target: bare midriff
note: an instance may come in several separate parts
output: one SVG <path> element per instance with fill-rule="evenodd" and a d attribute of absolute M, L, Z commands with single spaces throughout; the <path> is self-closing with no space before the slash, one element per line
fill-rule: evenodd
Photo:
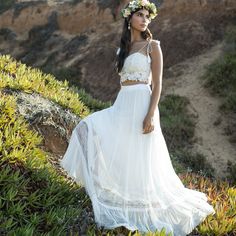
<path fill-rule="evenodd" d="M 123 86 L 137 84 L 149 84 L 146 82 L 131 80 L 126 80 L 128 81 L 121 82 L 122 87 Z"/>

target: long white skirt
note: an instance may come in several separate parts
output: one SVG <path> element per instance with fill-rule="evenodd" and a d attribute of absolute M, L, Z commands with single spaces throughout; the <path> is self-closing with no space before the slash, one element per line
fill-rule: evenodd
<path fill-rule="evenodd" d="M 174 171 L 165 141 L 161 129 L 159 111 L 157 106 L 154 116 L 155 129 L 151 133 L 143 134 L 143 121 L 148 110 L 152 92 L 150 86 L 146 84 L 135 84 L 137 85 L 122 86 L 114 103 L 108 108 L 92 113 L 80 121 L 74 129 L 66 152 L 60 164 L 77 183 L 84 187 L 91 200 L 97 226 L 112 229 L 123 225 L 130 230 L 138 230 L 144 232 L 160 230 L 164 227 L 167 233 L 171 232 L 175 236 L 183 236 L 189 233 L 210 214 L 215 213 L 213 207 L 208 203 L 206 194 L 192 189 L 185 188 L 180 179 Z"/>

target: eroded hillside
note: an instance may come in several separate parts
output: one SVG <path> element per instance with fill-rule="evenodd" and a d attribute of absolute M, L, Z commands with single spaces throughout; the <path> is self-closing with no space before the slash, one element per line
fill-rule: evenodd
<path fill-rule="evenodd" d="M 105 1 L 89 0 L 91 1 L 19 1 L 0 15 L 0 53 L 9 54 L 29 65 L 40 67 L 46 72 L 52 72 L 60 79 L 68 79 L 73 84 L 83 87 L 96 98 L 106 101 L 115 99 L 119 86 L 119 78 L 114 69 L 115 52 L 118 46 L 123 22 L 120 15 L 120 10 L 126 2 L 113 0 Z M 219 40 L 221 40 L 224 34 L 225 26 L 234 20 L 236 9 L 236 2 L 232 0 L 218 0 L 214 1 L 206 0 L 197 0 L 193 1 L 181 0 L 176 1 L 167 0 L 159 2 L 159 15 L 150 25 L 150 29 L 153 33 L 153 37 L 160 40 L 163 52 L 165 69 L 190 57 L 198 55 L 215 44 Z"/>

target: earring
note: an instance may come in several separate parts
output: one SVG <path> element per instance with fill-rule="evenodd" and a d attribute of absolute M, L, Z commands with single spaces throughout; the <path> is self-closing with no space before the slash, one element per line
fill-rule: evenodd
<path fill-rule="evenodd" d="M 130 31 L 130 21 L 128 24 L 128 28 Z"/>

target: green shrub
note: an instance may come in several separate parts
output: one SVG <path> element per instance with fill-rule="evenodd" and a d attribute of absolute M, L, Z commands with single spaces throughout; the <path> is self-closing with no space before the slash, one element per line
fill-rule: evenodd
<path fill-rule="evenodd" d="M 0 1 L 0 14 L 9 9 L 15 4 L 16 0 L 4 0 Z"/>
<path fill-rule="evenodd" d="M 112 104 L 112 102 L 110 101 L 104 102 L 97 99 L 94 99 L 91 95 L 86 92 L 84 88 L 77 89 L 76 87 L 72 87 L 79 95 L 81 99 L 84 103 L 84 104 L 90 108 L 91 113 L 95 112 L 96 111 L 110 107 Z"/>
<path fill-rule="evenodd" d="M 167 95 L 164 99 L 160 104 L 160 109 L 162 129 L 164 135 L 167 143 L 173 165 L 177 173 L 186 172 L 187 168 L 202 175 L 211 176 L 213 175 L 214 171 L 212 167 L 207 161 L 205 156 L 199 153 L 193 153 L 189 151 L 194 141 L 193 138 L 194 137 L 195 123 L 194 119 L 188 114 L 187 106 L 189 102 L 187 98 L 176 95 Z"/>
<path fill-rule="evenodd" d="M 214 175 L 214 169 L 207 160 L 205 156 L 203 154 L 199 153 L 193 153 L 185 149 L 181 150 L 180 149 L 175 151 L 174 150 L 174 155 L 178 157 L 175 159 L 179 160 L 177 161 L 180 162 L 184 170 L 188 169 L 190 171 L 194 171 L 192 172 L 198 173 L 203 176 L 213 177 Z"/>
<path fill-rule="evenodd" d="M 232 184 L 236 185 L 236 163 L 231 163 L 233 162 L 228 160 L 227 164 L 228 166 L 227 170 L 228 174 L 228 181 Z"/>
<path fill-rule="evenodd" d="M 236 112 L 236 27 L 235 26 L 231 27 L 228 27 L 226 33 L 224 44 L 224 53 L 215 62 L 210 65 L 206 67 L 206 73 L 201 77 L 205 82 L 205 87 L 209 88 L 212 93 L 222 97 L 223 103 L 220 108 L 226 110 Z"/>
<path fill-rule="evenodd" d="M 164 99 L 159 105 L 161 120 L 162 129 L 165 136 L 166 141 L 168 144 L 168 148 L 173 151 L 186 145 L 189 145 L 194 134 L 195 123 L 187 113 L 187 106 L 189 102 L 187 98 L 176 95 L 167 95 Z"/>

